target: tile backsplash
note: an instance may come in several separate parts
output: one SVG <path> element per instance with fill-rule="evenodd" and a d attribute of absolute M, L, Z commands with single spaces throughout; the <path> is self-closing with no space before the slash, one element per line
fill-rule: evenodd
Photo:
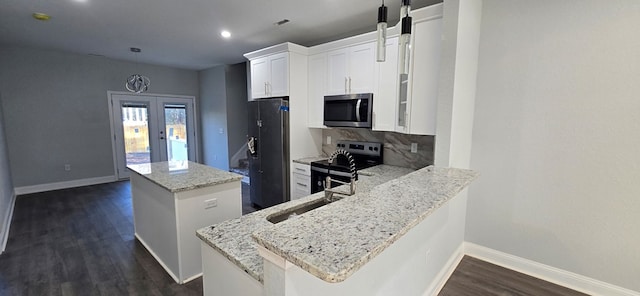
<path fill-rule="evenodd" d="M 391 132 L 380 132 L 363 129 L 344 129 L 334 128 L 332 129 L 323 129 L 323 142 L 322 151 L 324 155 L 329 155 L 335 151 L 336 140 L 345 140 L 375 142 L 382 142 L 384 147 L 383 156 L 383 160 L 384 164 L 406 167 L 417 169 L 434 164 L 434 136 L 429 136 L 409 135 Z M 417 143 L 418 147 L 417 153 L 411 153 L 411 143 Z M 327 144 L 327 136 L 331 136 L 331 144 Z"/>

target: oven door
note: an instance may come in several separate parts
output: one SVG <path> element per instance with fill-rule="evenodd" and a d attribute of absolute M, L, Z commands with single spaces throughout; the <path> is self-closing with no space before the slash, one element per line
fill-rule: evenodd
<path fill-rule="evenodd" d="M 326 96 L 324 98 L 324 125 L 331 127 L 351 127 L 372 128 L 372 100 L 373 94 L 369 93 L 367 94 L 356 94 L 348 95 Z"/>

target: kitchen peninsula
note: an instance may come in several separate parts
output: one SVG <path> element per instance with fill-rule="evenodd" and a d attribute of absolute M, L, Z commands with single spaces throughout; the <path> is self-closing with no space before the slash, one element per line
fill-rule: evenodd
<path fill-rule="evenodd" d="M 369 178 L 358 181 L 356 194 L 277 224 L 270 223 L 267 219 L 291 208 L 302 207 L 325 197 L 322 192 L 235 219 L 200 229 L 197 233 L 202 241 L 204 279 L 203 283 L 205 295 L 213 295 L 214 291 L 226 295 L 420 295 L 433 288 L 436 279 L 462 255 L 459 248 L 463 242 L 466 196 L 457 196 L 477 177 L 477 173 L 468 170 L 428 167 L 417 171 L 386 165 L 371 168 L 378 172 Z"/>
<path fill-rule="evenodd" d="M 240 183 L 242 176 L 189 161 L 171 161 L 127 166 L 132 172 L 130 179 L 135 231 L 135 235 L 177 283 L 183 283 L 198 277 L 202 271 L 199 242 L 193 233 L 199 228 L 241 216 L 241 187 Z"/>

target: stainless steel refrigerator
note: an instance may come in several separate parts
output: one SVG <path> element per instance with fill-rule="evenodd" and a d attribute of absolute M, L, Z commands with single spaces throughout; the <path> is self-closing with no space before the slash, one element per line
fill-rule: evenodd
<path fill-rule="evenodd" d="M 249 121 L 248 132 L 249 173 L 250 181 L 250 198 L 252 203 L 260 207 L 264 208 L 285 202 L 290 200 L 289 189 L 289 106 L 288 97 L 253 100 L 248 102 Z"/>

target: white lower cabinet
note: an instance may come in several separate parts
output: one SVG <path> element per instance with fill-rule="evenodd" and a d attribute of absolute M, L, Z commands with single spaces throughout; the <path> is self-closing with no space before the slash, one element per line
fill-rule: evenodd
<path fill-rule="evenodd" d="M 293 168 L 292 181 L 293 189 L 291 193 L 291 200 L 295 200 L 311 194 L 310 173 L 310 165 L 303 164 L 297 163 L 293 163 L 292 168 Z"/>

